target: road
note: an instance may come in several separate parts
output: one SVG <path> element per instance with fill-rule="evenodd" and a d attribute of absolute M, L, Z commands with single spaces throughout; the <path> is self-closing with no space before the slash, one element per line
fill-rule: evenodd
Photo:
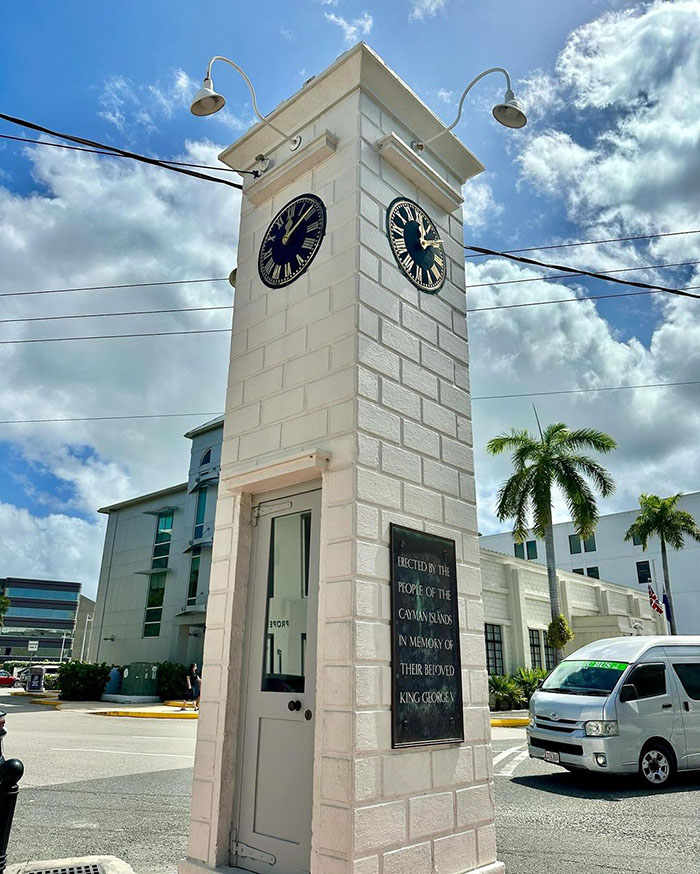
<path fill-rule="evenodd" d="M 98 854 L 114 855 L 130 863 L 138 874 L 173 874 L 186 849 L 196 728 L 196 720 L 177 720 L 112 718 L 71 711 L 61 712 L 0 693 L 0 709 L 7 710 L 7 735 L 4 745 L 5 756 L 21 758 L 26 766 L 9 847 L 9 863 Z"/>
<path fill-rule="evenodd" d="M 527 757 L 524 729 L 493 729 L 496 822 L 499 859 L 505 862 L 507 874 L 684 874 L 697 874 L 700 869 L 700 828 L 698 824 L 700 805 L 700 773 L 682 775 L 673 787 L 659 792 L 643 788 L 632 777 L 598 779 L 570 774 L 561 769 Z"/>

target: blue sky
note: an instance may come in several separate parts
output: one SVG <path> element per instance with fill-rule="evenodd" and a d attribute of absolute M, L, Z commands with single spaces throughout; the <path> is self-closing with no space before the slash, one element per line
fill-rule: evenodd
<path fill-rule="evenodd" d="M 291 0 L 269 0 L 260 12 L 241 2 L 52 4 L 30 1 L 2 6 L 0 33 L 1 111 L 60 130 L 151 154 L 209 163 L 247 128 L 253 117 L 246 85 L 228 67 L 215 68 L 215 86 L 227 96 L 227 112 L 202 120 L 188 114 L 188 101 L 213 54 L 232 56 L 253 78 L 262 112 L 268 112 L 362 38 L 448 123 L 464 85 L 486 66 L 507 66 L 531 120 L 523 131 L 510 132 L 494 123 L 489 108 L 502 97 L 503 79 L 489 76 L 472 91 L 457 133 L 487 166 L 487 173 L 465 186 L 465 240 L 495 249 L 695 228 L 697 223 L 699 122 L 700 2 L 562 3 L 558 0 L 488 3 L 460 0 Z M 229 190 L 120 161 L 0 141 L 0 258 L 3 291 L 226 275 L 235 263 L 239 196 Z M 182 435 L 197 419 L 0 427 L 0 535 L 5 563 L 0 574 L 76 577 L 94 591 L 104 529 L 96 507 L 178 482 L 186 470 L 188 446 Z M 700 379 L 700 339 L 693 302 L 644 297 L 477 313 L 469 318 L 474 396 Z M 0 346 L 5 388 L 0 397 L 0 419 L 192 411 L 215 412 L 223 408 L 228 342 L 226 335 Z M 603 427 L 617 437 L 621 447 L 610 463 L 620 487 L 607 512 L 632 507 L 640 491 L 697 490 L 700 470 L 692 449 L 699 424 L 697 388 L 536 398 L 542 419 Z M 6 298 L 8 318 L 231 303 L 228 285 L 213 283 L 195 287 Z M 493 517 L 494 497 L 508 462 L 486 458 L 482 448 L 489 436 L 513 426 L 533 428 L 532 398 L 473 403 L 481 528 L 487 533 L 502 527 Z M 545 260 L 602 269 L 698 260 L 700 235 L 540 253 Z M 229 312 L 0 325 L 2 339 L 226 326 Z M 529 282 L 472 289 L 468 305 L 476 307 L 617 291 L 599 282 L 555 283 Z M 492 259 L 468 260 L 468 285 L 538 278 L 543 272 Z M 700 284 L 694 266 L 636 273 L 635 277 L 680 285 Z M 22 135 L 22 130 L 0 121 L 0 133 Z"/>

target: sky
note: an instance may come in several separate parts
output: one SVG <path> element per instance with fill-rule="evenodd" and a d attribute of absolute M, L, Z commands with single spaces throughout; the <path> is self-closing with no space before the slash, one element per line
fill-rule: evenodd
<path fill-rule="evenodd" d="M 495 124 L 489 109 L 502 98 L 503 79 L 489 75 L 471 91 L 456 133 L 488 168 L 464 187 L 464 242 L 499 250 L 699 229 L 700 159 L 700 0 L 655 3 L 443 0 L 268 0 L 263 15 L 237 0 L 212 0 L 207 5 L 143 2 L 50 4 L 27 0 L 0 10 L 0 111 L 52 128 L 158 157 L 216 165 L 216 155 L 251 126 L 253 113 L 246 85 L 230 68 L 215 68 L 215 86 L 227 96 L 227 109 L 209 119 L 191 117 L 187 107 L 213 54 L 229 55 L 252 77 L 262 112 L 268 112 L 362 38 L 446 121 L 453 121 L 461 91 L 476 74 L 491 66 L 507 67 L 530 119 L 527 128 L 512 132 Z M 96 591 L 106 521 L 96 508 L 182 481 L 190 449 L 183 432 L 223 410 L 229 342 L 226 332 L 158 337 L 10 343 L 6 341 L 152 331 L 227 329 L 233 293 L 225 278 L 235 264 L 240 197 L 236 190 L 120 160 L 0 139 L 0 439 L 0 575 L 79 580 L 89 596 Z M 494 516 L 497 491 L 510 469 L 508 457 L 490 458 L 483 451 L 488 438 L 514 427 L 535 430 L 534 401 L 541 421 L 600 428 L 615 436 L 620 448 L 604 460 L 617 482 L 616 494 L 599 505 L 602 513 L 633 508 L 641 491 L 665 494 L 699 490 L 700 386 L 600 391 L 606 387 L 700 380 L 700 303 L 663 294 L 518 307 L 511 305 L 632 291 L 597 280 L 541 281 L 550 271 L 493 258 L 466 258 L 469 324 L 479 524 L 484 535 L 508 528 Z M 540 260 L 594 270 L 641 268 L 621 275 L 677 287 L 699 284 L 700 233 L 533 252 Z M 196 412 L 185 418 L 4 424 L 7 420 L 128 416 Z M 42 317 L 221 306 L 204 312 L 31 321 Z M 111 284 L 136 284 L 133 288 L 32 295 L 25 292 Z M 138 283 L 204 278 L 222 281 L 143 288 Z M 0 121 L 0 134 L 37 138 L 28 130 Z M 580 390 L 593 392 L 489 399 L 493 396 Z M 555 500 L 556 521 L 567 518 L 564 505 Z"/>

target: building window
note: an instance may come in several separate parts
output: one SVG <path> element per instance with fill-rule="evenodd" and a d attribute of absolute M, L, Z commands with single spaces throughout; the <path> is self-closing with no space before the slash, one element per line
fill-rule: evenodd
<path fill-rule="evenodd" d="M 533 540 L 526 543 L 526 551 L 528 560 L 537 560 L 537 542 Z"/>
<path fill-rule="evenodd" d="M 150 576 L 144 623 L 143 637 L 157 637 L 160 633 L 165 586 L 166 572 L 159 572 Z"/>
<path fill-rule="evenodd" d="M 581 549 L 581 540 L 578 534 L 570 534 L 569 537 L 569 548 L 571 554 L 580 554 L 582 550 Z"/>
<path fill-rule="evenodd" d="M 572 572 L 580 575 L 584 575 L 584 568 L 574 568 L 572 571 Z"/>
<path fill-rule="evenodd" d="M 593 578 L 598 579 L 600 578 L 599 573 L 599 569 L 597 566 L 593 566 L 586 569 L 587 576 Z"/>
<path fill-rule="evenodd" d="M 154 569 L 167 569 L 173 525 L 173 511 L 159 513 L 151 568 Z"/>
<path fill-rule="evenodd" d="M 201 554 L 201 547 L 196 547 L 192 549 L 190 567 L 189 584 L 188 589 L 187 606 L 195 605 L 197 599 L 198 589 Z"/>
<path fill-rule="evenodd" d="M 535 629 L 529 629 L 529 637 L 531 661 L 532 668 L 542 668 L 542 648 L 540 635 L 540 631 Z"/>
<path fill-rule="evenodd" d="M 502 630 L 500 626 L 491 624 L 485 624 L 485 631 L 487 671 L 491 675 L 502 675 L 504 672 L 504 666 L 502 636 Z"/>
<path fill-rule="evenodd" d="M 525 560 L 525 543 L 514 543 L 514 551 L 515 557 Z"/>
<path fill-rule="evenodd" d="M 546 633 L 545 631 L 544 645 L 545 663 L 545 667 L 547 671 L 553 670 L 556 664 L 556 656 L 555 649 L 547 642 Z"/>
<path fill-rule="evenodd" d="M 591 552 L 596 551 L 596 544 L 595 535 L 591 535 L 591 536 L 583 541 L 584 551 L 587 552 Z"/>
<path fill-rule="evenodd" d="M 211 464 L 212 451 L 209 447 L 203 454 L 200 461 L 200 467 L 201 467 Z"/>
<path fill-rule="evenodd" d="M 649 561 L 638 561 L 636 564 L 636 568 L 638 583 L 644 585 L 651 583 L 652 579 Z"/>
<path fill-rule="evenodd" d="M 641 538 L 634 534 L 632 540 L 634 546 L 641 546 L 642 542 Z"/>
<path fill-rule="evenodd" d="M 198 491 L 196 510 L 194 532 L 193 536 L 195 540 L 201 538 L 204 532 L 204 520 L 206 511 L 207 489 L 203 488 Z"/>

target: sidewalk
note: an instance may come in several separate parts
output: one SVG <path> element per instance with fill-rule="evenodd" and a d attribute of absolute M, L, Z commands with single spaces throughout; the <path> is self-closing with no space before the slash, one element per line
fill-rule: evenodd
<path fill-rule="evenodd" d="M 511 711 L 492 711 L 490 721 L 492 727 L 523 727 L 528 725 L 529 721 L 529 714 L 527 710 L 513 710 Z"/>
<path fill-rule="evenodd" d="M 141 718 L 182 719 L 198 719 L 198 712 L 191 709 L 181 711 L 175 708 L 182 706 L 180 702 L 171 702 L 155 704 L 135 704 L 127 706 L 116 706 L 111 702 L 69 701 L 58 700 L 58 693 L 47 692 L 41 693 L 29 693 L 22 691 L 13 691 L 11 696 L 29 698 L 35 703 L 53 707 L 65 711 L 75 711 L 94 715 Z"/>

